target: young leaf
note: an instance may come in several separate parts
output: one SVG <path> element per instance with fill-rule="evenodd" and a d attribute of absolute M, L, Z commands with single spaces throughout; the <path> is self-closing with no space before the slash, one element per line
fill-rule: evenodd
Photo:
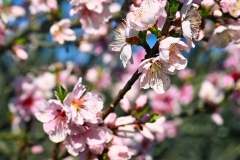
<path fill-rule="evenodd" d="M 149 121 L 150 123 L 154 123 L 159 116 L 157 113 L 153 113 L 155 114 L 152 114 Z"/>
<path fill-rule="evenodd" d="M 67 95 L 68 94 L 66 90 L 61 86 L 63 85 L 58 85 L 58 91 L 55 91 L 55 95 L 63 104 L 63 101 Z"/>

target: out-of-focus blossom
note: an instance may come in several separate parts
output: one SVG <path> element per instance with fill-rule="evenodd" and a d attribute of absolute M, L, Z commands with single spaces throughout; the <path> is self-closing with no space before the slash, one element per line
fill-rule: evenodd
<path fill-rule="evenodd" d="M 182 41 L 181 42 L 180 38 L 168 37 L 167 38 L 161 41 L 160 40 L 159 50 L 160 54 L 159 52 L 160 59 L 161 59 L 169 63 L 169 65 L 171 65 L 175 67 L 175 69 L 180 70 L 184 69 L 186 67 L 187 63 L 187 59 L 181 54 L 180 50 L 184 50 L 187 52 L 189 52 L 190 48 Z"/>
<path fill-rule="evenodd" d="M 62 103 L 58 100 L 49 100 L 48 103 L 40 105 L 39 108 L 40 111 L 35 113 L 36 118 L 43 123 L 44 123 L 43 126 L 44 130 L 49 136 L 50 140 L 56 143 L 63 141 L 67 136 L 67 127 L 68 129 L 67 122 L 67 117 L 66 113 L 63 109 L 63 107 Z"/>
<path fill-rule="evenodd" d="M 224 96 L 223 92 L 219 89 L 215 87 L 212 83 L 208 81 L 204 81 L 201 86 L 199 93 L 199 97 L 203 100 L 210 103 L 217 104 L 218 104 L 223 100 Z"/>
<path fill-rule="evenodd" d="M 79 45 L 79 50 L 83 52 L 91 52 L 93 48 L 93 44 L 86 41 L 81 41 Z"/>
<path fill-rule="evenodd" d="M 119 12 L 121 9 L 121 5 L 119 3 L 115 2 L 111 3 L 109 7 L 110 13 L 112 13 Z"/>
<path fill-rule="evenodd" d="M 187 83 L 183 85 L 180 90 L 180 94 L 179 99 L 180 103 L 184 105 L 188 105 L 193 99 L 194 95 L 194 89 L 192 85 L 191 84 L 187 84 Z"/>
<path fill-rule="evenodd" d="M 214 122 L 218 125 L 222 125 L 224 123 L 223 119 L 219 113 L 215 113 L 211 115 L 211 118 L 213 121 Z"/>
<path fill-rule="evenodd" d="M 230 12 L 229 13 L 230 15 L 236 18 L 240 15 L 240 1 L 238 0 L 221 0 L 220 3 L 221 8 L 224 13 Z"/>
<path fill-rule="evenodd" d="M 71 21 L 68 19 L 62 19 L 62 20 L 55 24 L 50 28 L 50 32 L 52 35 L 54 40 L 58 42 L 60 44 L 64 44 L 65 41 L 72 41 L 76 40 L 76 36 L 73 30 L 69 28 L 71 25 Z"/>
<path fill-rule="evenodd" d="M 96 154 L 96 153 L 100 153 L 100 155 L 102 150 L 103 152 L 102 145 L 105 143 L 109 143 L 112 139 L 112 132 L 106 127 L 93 126 L 89 125 L 90 126 L 84 125 L 86 126 L 76 126 L 75 130 L 79 133 L 71 135 L 66 139 L 66 147 L 69 153 L 75 156 L 77 156 L 79 153 L 84 151 L 86 147 L 86 145 L 89 145 L 90 151 Z"/>
<path fill-rule="evenodd" d="M 97 67 L 92 67 L 94 68 L 90 68 L 87 72 L 86 75 L 86 79 L 95 85 L 97 89 L 107 89 L 111 82 L 111 80 L 110 71 L 107 69 L 104 70 L 104 69 Z"/>
<path fill-rule="evenodd" d="M 1 20 L 5 23 L 9 23 L 7 22 L 12 21 L 19 17 L 25 16 L 26 14 L 26 12 L 24 8 L 20 6 L 17 6 L 13 5 L 15 6 L 10 6 L 5 8 L 1 8 Z"/>
<path fill-rule="evenodd" d="M 51 98 L 52 96 L 52 90 L 56 85 L 56 76 L 52 73 L 48 72 L 44 72 L 44 73 L 40 75 L 36 78 L 35 77 L 34 82 L 43 93 L 46 96 L 44 97 Z"/>
<path fill-rule="evenodd" d="M 57 1 L 55 0 L 31 0 L 31 3 L 29 7 L 31 14 L 35 14 L 39 12 L 52 12 L 50 11 L 55 12 L 57 10 L 58 6 Z"/>
<path fill-rule="evenodd" d="M 138 72 L 142 72 L 142 74 L 140 77 L 140 87 L 144 89 L 152 88 L 156 93 L 163 93 L 169 89 L 170 85 L 170 77 L 167 75 L 170 74 L 172 75 L 176 73 L 175 67 L 159 59 L 159 57 L 155 57 L 157 58 L 153 58 L 147 59 L 140 63 Z"/>
<path fill-rule="evenodd" d="M 74 68 L 74 64 L 71 62 L 67 62 L 66 65 L 66 69 L 60 71 L 57 75 L 57 83 L 61 84 L 62 86 L 66 88 L 69 85 L 75 85 L 78 81 L 78 80 L 77 76 L 71 73 L 72 72 Z"/>
<path fill-rule="evenodd" d="M 209 40 L 207 45 L 207 49 L 211 49 L 209 48 L 213 46 L 213 45 L 219 48 L 224 48 L 231 42 L 235 42 L 235 43 L 239 42 L 240 38 L 240 29 L 239 25 L 230 25 L 226 27 L 221 25 L 222 26 L 218 26 L 214 31 L 214 32 Z"/>
<path fill-rule="evenodd" d="M 27 82 L 29 81 L 20 81 L 22 82 L 18 83 L 22 85 L 19 88 L 19 94 L 11 100 L 9 105 L 10 109 L 11 112 L 18 115 L 25 121 L 29 121 L 31 117 L 34 113 L 38 111 L 38 110 L 37 106 L 41 104 L 46 102 L 46 101 L 41 91 L 36 85 L 31 82 L 33 81 Z M 15 84 L 18 84 L 16 81 Z"/>
<path fill-rule="evenodd" d="M 130 103 L 126 97 L 124 96 L 122 100 L 120 101 L 120 105 L 122 109 L 123 109 L 125 113 L 130 113 L 132 109 Z"/>
<path fill-rule="evenodd" d="M 31 152 L 34 154 L 39 154 L 43 152 L 43 147 L 40 145 L 35 145 L 31 146 Z"/>
<path fill-rule="evenodd" d="M 84 31 L 89 34 L 98 34 L 98 31 L 101 25 L 105 23 L 110 19 L 111 15 L 110 11 L 108 7 L 104 2 L 107 2 L 108 4 L 108 1 L 97 0 L 93 1 L 81 1 L 71 0 L 70 2 L 74 7 L 70 12 L 71 15 L 76 14 L 78 14 L 80 17 L 80 22 Z"/>
<path fill-rule="evenodd" d="M 180 96 L 180 94 L 177 88 L 175 87 L 171 87 L 168 91 L 163 94 L 157 94 L 153 92 L 149 92 L 149 96 L 151 101 L 150 105 L 152 109 L 155 113 L 160 113 L 158 114 L 162 115 L 170 113 L 175 115 L 179 114 L 181 110 L 178 100 Z"/>
<path fill-rule="evenodd" d="M 108 156 L 110 159 L 111 160 L 125 160 L 130 159 L 133 154 L 133 151 L 132 153 L 130 149 L 129 151 L 129 148 L 123 145 L 113 145 L 109 147 Z"/>
<path fill-rule="evenodd" d="M 213 0 L 204 0 L 201 2 L 201 6 L 202 5 L 206 8 L 208 8 L 214 5 L 215 3 L 215 1 Z"/>
<path fill-rule="evenodd" d="M 195 71 L 191 69 L 185 68 L 184 70 L 180 70 L 178 73 L 178 77 L 182 80 L 185 81 L 190 79 L 194 77 L 195 75 Z"/>
<path fill-rule="evenodd" d="M 24 48 L 24 46 L 20 45 L 14 45 L 12 48 L 13 52 L 17 55 L 16 56 L 22 60 L 27 60 L 28 59 L 28 55 Z"/>

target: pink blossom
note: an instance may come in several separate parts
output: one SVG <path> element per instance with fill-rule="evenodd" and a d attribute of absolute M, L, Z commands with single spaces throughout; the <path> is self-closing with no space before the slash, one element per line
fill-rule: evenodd
<path fill-rule="evenodd" d="M 29 121 L 32 115 L 36 112 L 38 112 L 38 110 L 37 106 L 45 102 L 46 101 L 42 93 L 38 88 L 37 86 L 30 82 L 30 83 L 26 81 L 23 81 L 21 85 L 20 92 L 20 94 L 13 98 L 10 103 L 9 106 L 11 111 L 16 114 L 20 116 L 23 120 L 28 121 Z"/>
<path fill-rule="evenodd" d="M 239 0 L 221 0 L 220 3 L 220 5 L 224 13 L 229 12 L 230 15 L 236 18 L 240 15 L 240 4 Z"/>
<path fill-rule="evenodd" d="M 127 14 L 126 18 L 127 22 L 127 26 L 128 25 L 135 29 L 139 31 L 142 30 L 146 30 L 154 25 L 158 19 L 161 14 L 163 13 L 165 5 L 166 5 L 166 0 L 164 0 L 160 2 L 157 0 L 143 0 L 140 7 L 134 7 L 134 5 L 131 6 L 131 12 Z"/>
<path fill-rule="evenodd" d="M 112 136 L 112 132 L 108 128 L 104 126 L 104 127 L 93 126 L 89 125 L 90 126 L 84 125 L 81 130 L 77 129 L 79 128 L 79 125 L 76 129 L 80 133 L 72 135 L 71 135 L 67 137 L 66 142 L 66 147 L 69 153 L 75 156 L 77 156 L 79 153 L 84 151 L 87 145 L 92 146 L 90 147 L 91 149 L 90 150 L 95 153 L 100 153 L 101 155 L 102 148 L 102 144 L 111 142 Z"/>
<path fill-rule="evenodd" d="M 177 88 L 173 87 L 172 87 L 164 94 L 156 94 L 155 92 L 151 92 L 150 91 L 149 96 L 151 100 L 151 101 L 150 105 L 153 111 L 153 112 L 161 114 L 166 114 L 171 113 L 175 115 L 180 113 L 181 109 L 178 100 L 180 96 L 180 94 Z"/>
<path fill-rule="evenodd" d="M 170 76 L 169 78 L 168 74 L 176 74 L 175 67 L 159 59 L 159 57 L 155 57 L 157 58 L 153 58 L 147 59 L 140 63 L 138 71 L 143 73 L 142 74 L 140 77 L 140 87 L 144 89 L 152 88 L 156 93 L 164 93 L 170 86 Z"/>
<path fill-rule="evenodd" d="M 180 90 L 180 95 L 182 96 L 179 96 L 179 100 L 181 104 L 186 105 L 188 105 L 193 99 L 194 93 L 194 89 L 192 85 L 190 84 L 186 84 L 188 83 L 184 84 Z"/>
<path fill-rule="evenodd" d="M 55 0 L 32 0 L 31 3 L 30 7 L 29 8 L 31 13 L 34 14 L 38 13 L 39 12 L 45 12 L 56 11 L 58 7 L 57 1 Z"/>
<path fill-rule="evenodd" d="M 67 136 L 67 127 L 68 129 L 67 122 L 67 117 L 66 113 L 63 109 L 63 107 L 62 103 L 58 100 L 49 100 L 48 103 L 40 105 L 39 107 L 40 111 L 35 113 L 36 118 L 43 123 L 44 123 L 43 126 L 44 130 L 49 136 L 50 140 L 56 143 L 63 141 Z"/>
<path fill-rule="evenodd" d="M 213 121 L 214 122 L 218 125 L 221 126 L 219 125 L 223 125 L 223 121 L 224 123 L 223 119 L 219 113 L 215 113 L 211 115 L 211 118 Z"/>
<path fill-rule="evenodd" d="M 212 7 L 215 3 L 215 1 L 213 0 L 204 0 L 201 2 L 201 6 L 202 4 L 205 8 Z"/>
<path fill-rule="evenodd" d="M 196 74 L 194 70 L 186 68 L 184 70 L 180 70 L 178 73 L 179 80 L 180 79 L 185 81 L 190 79 L 196 75 L 194 74 Z"/>
<path fill-rule="evenodd" d="M 31 152 L 34 154 L 39 154 L 43 152 L 43 147 L 40 145 L 35 145 L 31 146 Z"/>
<path fill-rule="evenodd" d="M 123 112 L 130 113 L 132 109 L 129 101 L 126 97 L 125 95 L 121 101 L 120 100 L 120 105 L 123 110 L 125 111 Z"/>
<path fill-rule="evenodd" d="M 111 14 L 109 9 L 105 4 L 101 3 L 105 1 L 98 0 L 92 1 L 81 1 L 71 0 L 70 2 L 74 7 L 70 12 L 71 15 L 76 14 L 78 14 L 80 17 L 80 21 L 83 29 L 86 33 L 91 34 L 98 34 L 98 31 L 101 25 L 108 21 L 111 17 Z"/>
<path fill-rule="evenodd" d="M 199 93 L 199 96 L 201 99 L 214 104 L 218 104 L 223 100 L 224 96 L 223 92 L 219 89 L 215 87 L 212 83 L 208 81 L 204 81 L 201 86 Z"/>
<path fill-rule="evenodd" d="M 133 154 L 133 152 L 131 152 L 127 146 L 119 145 L 113 145 L 109 147 L 108 156 L 110 160 L 125 160 L 130 159 Z"/>
<path fill-rule="evenodd" d="M 214 10 L 213 15 L 216 17 L 221 17 L 222 16 L 222 12 L 219 10 Z"/>
<path fill-rule="evenodd" d="M 147 101 L 147 95 L 140 95 L 137 99 L 135 103 L 135 108 L 136 110 L 140 110 L 146 105 Z"/>
<path fill-rule="evenodd" d="M 20 45 L 15 45 L 12 47 L 14 54 L 15 52 L 16 56 L 22 60 L 27 60 L 28 59 L 28 55 L 24 48 L 24 46 Z"/>
<path fill-rule="evenodd" d="M 66 88 L 67 85 L 75 85 L 78 81 L 78 79 L 76 75 L 71 74 L 71 72 L 72 72 L 74 68 L 74 64 L 71 62 L 67 62 L 66 64 L 66 68 L 65 70 L 61 70 L 57 76 L 57 83 L 59 83 L 64 87 Z"/>
<path fill-rule="evenodd" d="M 231 4 L 232 0 L 221 0 L 220 3 L 221 8 L 224 13 L 230 12 L 229 11 L 231 7 Z"/>
<path fill-rule="evenodd" d="M 109 127 L 111 128 L 115 126 L 115 122 L 117 117 L 116 113 L 110 113 L 104 120 L 104 124 L 105 124 Z"/>
<path fill-rule="evenodd" d="M 175 67 L 175 69 L 180 70 L 184 69 L 186 67 L 187 63 L 187 59 L 181 54 L 180 50 L 184 50 L 187 52 L 189 52 L 190 48 L 182 41 L 181 42 L 180 38 L 168 37 L 167 38 L 161 41 L 160 40 L 159 50 L 160 54 L 159 52 L 160 59 L 161 59 L 167 62 L 171 65 Z"/>
<path fill-rule="evenodd" d="M 69 28 L 71 25 L 71 21 L 68 19 L 62 19 L 62 20 L 55 24 L 50 28 L 50 32 L 52 35 L 54 40 L 58 42 L 60 44 L 64 44 L 65 41 L 72 41 L 76 40 L 76 36 L 73 30 Z"/>
<path fill-rule="evenodd" d="M 49 98 L 52 97 L 52 90 L 56 85 L 56 76 L 52 73 L 48 72 L 44 72 L 44 73 L 40 75 L 36 78 L 35 77 L 34 82 L 43 93 L 45 97 Z"/>
<path fill-rule="evenodd" d="M 97 114 L 101 111 L 103 107 L 103 103 L 101 99 L 96 95 L 90 92 L 86 92 L 86 90 L 85 86 L 80 83 L 82 83 L 82 79 L 80 77 L 79 80 L 77 84 L 75 86 L 72 92 L 73 93 L 68 93 L 68 94 L 64 100 L 64 104 L 66 107 L 66 111 L 69 118 L 70 119 L 75 123 L 81 125 L 85 122 L 97 123 L 98 121 Z"/>

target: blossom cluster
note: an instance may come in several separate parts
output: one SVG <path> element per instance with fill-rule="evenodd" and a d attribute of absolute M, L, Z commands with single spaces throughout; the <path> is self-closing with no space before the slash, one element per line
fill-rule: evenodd
<path fill-rule="evenodd" d="M 157 36 L 159 42 L 158 53 L 150 58 L 143 60 L 139 65 L 138 71 L 142 74 L 140 78 L 140 87 L 144 89 L 153 88 L 155 92 L 160 93 L 164 93 L 170 86 L 170 79 L 169 75 L 173 75 L 177 73 L 177 71 L 181 70 L 185 68 L 187 64 L 187 60 L 182 54 L 179 50 L 184 50 L 185 52 L 189 52 L 191 47 L 194 47 L 193 41 L 200 40 L 200 31 L 201 17 L 194 6 L 192 6 L 192 0 L 185 1 L 181 10 L 180 15 L 181 27 L 175 26 L 172 27 L 172 30 L 180 30 L 180 33 L 186 38 L 186 42 L 182 41 L 180 37 L 165 36 L 161 36 L 161 32 L 163 29 L 164 24 L 167 18 L 165 7 L 167 2 L 165 0 L 161 1 L 153 0 L 154 1 L 143 0 L 140 7 L 131 6 L 131 12 L 127 14 L 125 21 L 126 23 L 124 27 L 116 30 L 115 34 L 115 41 L 111 44 L 113 51 L 121 51 L 120 59 L 122 60 L 124 67 L 126 67 L 126 65 L 131 58 L 131 45 L 136 44 L 129 39 L 138 36 L 139 31 L 149 31 L 153 33 Z M 153 30 L 158 30 L 160 34 L 156 34 Z"/>

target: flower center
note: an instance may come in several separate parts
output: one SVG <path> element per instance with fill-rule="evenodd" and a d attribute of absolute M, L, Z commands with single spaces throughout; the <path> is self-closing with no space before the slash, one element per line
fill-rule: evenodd
<path fill-rule="evenodd" d="M 153 62 L 150 68 L 150 73 L 152 76 L 156 75 L 156 72 L 160 70 L 163 70 L 164 68 L 162 64 L 158 59 L 156 62 L 155 60 L 154 64 Z"/>
<path fill-rule="evenodd" d="M 170 47 L 169 52 L 170 50 L 169 55 L 170 56 L 171 56 L 175 54 L 178 50 L 177 46 L 175 45 L 177 44 L 171 44 Z"/>
<path fill-rule="evenodd" d="M 86 100 L 82 98 L 80 99 L 76 99 L 72 101 L 72 106 L 78 110 L 76 111 L 80 111 L 80 109 L 85 105 L 83 104 L 87 101 Z"/>

